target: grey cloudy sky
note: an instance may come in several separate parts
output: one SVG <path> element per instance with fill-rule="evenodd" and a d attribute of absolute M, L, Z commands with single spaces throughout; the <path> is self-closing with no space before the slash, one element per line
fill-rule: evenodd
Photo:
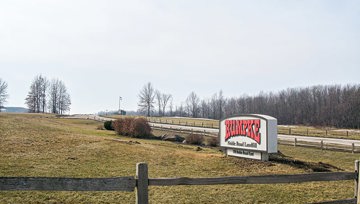
<path fill-rule="evenodd" d="M 181 103 L 191 91 L 195 91 L 200 97 L 205 98 L 222 89 L 225 96 L 253 95 L 263 91 L 276 91 L 292 87 L 303 87 L 321 84 L 350 84 L 360 83 L 360 1 L 338 0 L 308 0 L 298 1 L 282 0 L 229 1 L 195 0 L 174 1 L 162 0 L 133 0 L 129 1 L 107 0 L 0 0 L 0 78 L 8 82 L 9 101 L 6 106 L 23 106 L 31 81 L 36 75 L 41 74 L 49 78 L 58 78 L 64 81 L 68 88 L 72 98 L 72 113 L 92 113 L 102 110 L 117 109 L 119 95 L 123 97 L 122 107 L 128 110 L 137 110 L 138 92 L 146 82 L 152 82 L 156 89 L 174 95 L 174 103 Z"/>

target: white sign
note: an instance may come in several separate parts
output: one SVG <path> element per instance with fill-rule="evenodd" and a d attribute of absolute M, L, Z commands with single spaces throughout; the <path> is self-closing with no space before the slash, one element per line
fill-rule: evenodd
<path fill-rule="evenodd" d="M 228 155 L 235 156 L 265 160 L 267 160 L 267 153 L 277 153 L 277 120 L 271 116 L 251 114 L 252 115 L 243 115 L 229 118 L 225 119 L 220 122 L 220 146 L 230 150 L 226 150 Z M 243 151 L 234 151 L 236 150 L 245 150 Z"/>
<path fill-rule="evenodd" d="M 226 149 L 226 154 L 229 156 L 242 157 L 252 159 L 262 160 L 262 152 L 256 152 L 247 150 L 237 149 Z"/>

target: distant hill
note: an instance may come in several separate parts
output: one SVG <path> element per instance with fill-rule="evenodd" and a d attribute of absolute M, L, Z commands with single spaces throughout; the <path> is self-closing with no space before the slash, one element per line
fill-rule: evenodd
<path fill-rule="evenodd" d="M 2 112 L 6 112 L 21 113 L 27 113 L 28 111 L 28 109 L 21 107 L 3 107 L 1 111 Z"/>

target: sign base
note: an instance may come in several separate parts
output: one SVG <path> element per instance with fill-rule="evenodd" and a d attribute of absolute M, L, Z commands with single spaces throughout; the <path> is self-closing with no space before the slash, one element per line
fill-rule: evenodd
<path fill-rule="evenodd" d="M 226 150 L 226 154 L 229 156 L 239 157 L 253 159 L 257 160 L 268 161 L 269 159 L 269 154 L 265 152 L 259 152 L 248 150 L 239 149 L 235 149 L 227 148 Z"/>

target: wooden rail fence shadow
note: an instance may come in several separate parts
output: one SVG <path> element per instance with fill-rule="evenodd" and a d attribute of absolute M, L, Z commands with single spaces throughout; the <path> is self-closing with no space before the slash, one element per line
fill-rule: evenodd
<path fill-rule="evenodd" d="M 319 202 L 324 204 L 327 203 L 360 203 L 358 199 L 360 194 L 359 181 L 359 161 L 355 161 L 355 172 L 341 172 L 319 173 L 303 174 L 281 175 L 244 176 L 221 177 L 209 178 L 189 178 L 185 177 L 181 178 L 148 178 L 148 167 L 146 163 L 138 163 L 136 166 L 136 177 L 96 178 L 64 178 L 42 177 L 0 177 L 0 191 L 131 191 L 129 192 L 136 191 L 136 204 L 147 204 L 149 199 L 148 192 L 148 186 L 164 186 L 187 185 L 203 185 L 236 184 L 261 184 L 298 183 L 320 181 L 329 181 L 354 180 L 355 186 L 354 198 L 342 200 Z"/>

